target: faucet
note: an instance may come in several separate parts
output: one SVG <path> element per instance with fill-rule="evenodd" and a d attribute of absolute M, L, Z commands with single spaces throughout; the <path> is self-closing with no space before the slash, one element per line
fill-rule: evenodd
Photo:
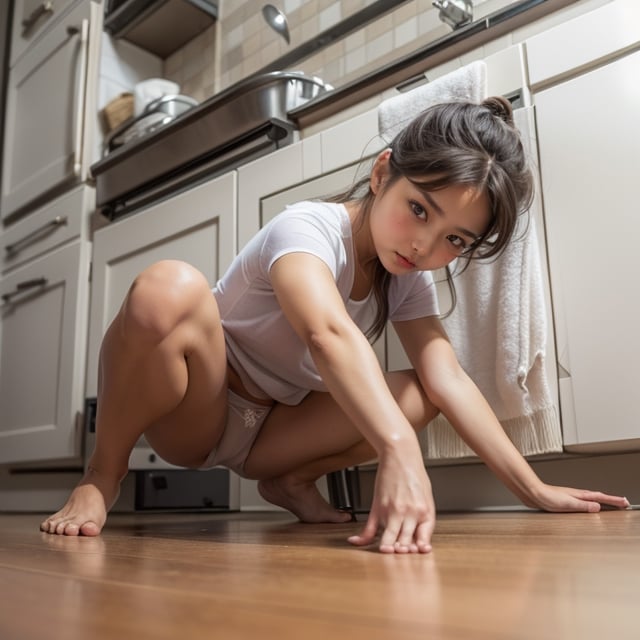
<path fill-rule="evenodd" d="M 447 24 L 454 30 L 471 22 L 473 17 L 473 6 L 471 0 L 433 0 L 433 6 L 439 9 L 439 16 L 440 20 Z"/>

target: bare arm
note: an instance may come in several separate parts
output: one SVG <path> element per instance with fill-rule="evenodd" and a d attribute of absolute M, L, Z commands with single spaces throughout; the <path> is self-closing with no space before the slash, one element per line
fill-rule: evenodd
<path fill-rule="evenodd" d="M 373 507 L 362 537 L 362 543 L 371 542 L 379 525 L 385 528 L 380 541 L 381 551 L 392 551 L 412 545 L 420 551 L 428 551 L 435 520 L 435 512 L 430 486 L 416 435 L 389 390 L 373 350 L 364 336 L 348 315 L 329 269 L 321 260 L 309 254 L 293 253 L 280 258 L 271 268 L 271 280 L 282 309 L 298 335 L 306 344 L 329 392 L 380 457 Z"/>
<path fill-rule="evenodd" d="M 461 437 L 477 454 L 506 486 L 528 506 L 540 508 L 551 511 L 599 511 L 601 503 L 625 509 L 629 505 L 626 499 L 597 492 L 553 486 L 543 483 L 507 436 L 489 405 L 476 386 L 460 366 L 440 321 L 434 317 L 399 323 L 394 325 L 418 375 L 422 385 L 429 398 L 446 417 Z"/>

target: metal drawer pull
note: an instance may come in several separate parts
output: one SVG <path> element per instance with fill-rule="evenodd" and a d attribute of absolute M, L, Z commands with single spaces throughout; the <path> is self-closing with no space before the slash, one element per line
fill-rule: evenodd
<path fill-rule="evenodd" d="M 46 278 L 41 277 L 34 279 L 25 281 L 17 284 L 15 290 L 8 293 L 2 294 L 2 299 L 4 302 L 8 302 L 14 297 L 24 292 L 29 289 L 46 286 L 48 282 Z"/>
<path fill-rule="evenodd" d="M 5 246 L 5 251 L 8 256 L 13 256 L 30 244 L 44 235 L 61 226 L 66 225 L 68 220 L 66 216 L 56 216 L 56 217 L 41 227 L 28 234 L 28 235 L 13 243 Z"/>
<path fill-rule="evenodd" d="M 46 14 L 54 12 L 53 3 L 50 1 L 45 1 L 33 10 L 29 17 L 23 20 L 22 23 L 23 31 L 22 35 L 24 36 L 35 24 L 40 18 Z"/>

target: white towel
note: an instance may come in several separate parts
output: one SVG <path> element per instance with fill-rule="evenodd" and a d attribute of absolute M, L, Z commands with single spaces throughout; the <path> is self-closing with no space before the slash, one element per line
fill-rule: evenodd
<path fill-rule="evenodd" d="M 454 279 L 459 301 L 452 315 L 443 322 L 460 363 L 482 392 L 516 447 L 525 455 L 562 451 L 561 428 L 546 376 L 545 361 L 547 330 L 546 309 L 535 219 L 530 216 L 526 233 L 516 232 L 516 238 L 499 258 L 491 262 L 473 261 L 466 271 Z M 445 418 L 439 415 L 420 435 L 423 452 L 427 458 L 453 458 L 474 455 Z"/>
<path fill-rule="evenodd" d="M 477 61 L 400 95 L 392 97 L 382 102 L 378 108 L 378 126 L 380 136 L 388 143 L 413 119 L 429 106 L 440 103 L 464 100 L 479 103 L 486 97 L 487 89 L 487 70 L 486 63 L 482 61 Z"/>

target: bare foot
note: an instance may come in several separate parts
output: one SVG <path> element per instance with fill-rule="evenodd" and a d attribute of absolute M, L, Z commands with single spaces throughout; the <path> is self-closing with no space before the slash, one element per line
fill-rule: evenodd
<path fill-rule="evenodd" d="M 269 502 L 286 509 L 295 515 L 302 521 L 308 523 L 342 523 L 351 521 L 352 514 L 334 509 L 321 495 L 314 482 L 300 482 L 288 476 L 259 481 L 258 489 L 262 497 Z"/>
<path fill-rule="evenodd" d="M 80 535 L 91 536 L 99 535 L 106 521 L 107 513 L 117 498 L 119 491 L 120 479 L 115 479 L 110 476 L 102 476 L 94 469 L 89 468 L 80 482 L 73 491 L 62 509 L 42 522 L 40 526 L 41 531 L 51 534 L 74 536 Z"/>

